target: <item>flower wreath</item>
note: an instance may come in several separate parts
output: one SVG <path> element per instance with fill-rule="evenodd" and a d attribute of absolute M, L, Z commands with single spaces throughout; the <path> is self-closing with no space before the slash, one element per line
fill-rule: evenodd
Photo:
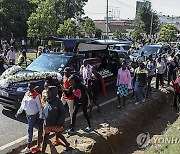
<path fill-rule="evenodd" d="M 22 70 L 18 67 L 17 67 L 12 68 L 11 66 L 11 68 L 4 72 L 1 77 L 0 83 L 0 87 L 4 88 L 8 87 L 8 85 L 13 83 L 26 81 L 33 80 L 37 80 L 46 79 L 48 77 L 52 77 L 52 79 L 58 79 L 56 80 L 61 81 L 62 79 L 62 77 L 60 73 L 54 72 L 33 72 L 21 74 L 14 74 Z"/>

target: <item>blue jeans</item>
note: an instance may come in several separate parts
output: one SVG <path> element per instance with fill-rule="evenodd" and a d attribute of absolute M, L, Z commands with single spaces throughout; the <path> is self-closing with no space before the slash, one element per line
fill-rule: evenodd
<path fill-rule="evenodd" d="M 145 97 L 145 87 L 142 87 L 138 86 L 137 81 L 135 84 L 135 88 L 134 86 L 136 100 L 137 102 L 142 103 L 142 99 L 146 98 Z"/>
<path fill-rule="evenodd" d="M 37 115 L 27 115 L 26 118 L 27 116 L 28 126 L 28 143 L 31 143 L 32 142 L 33 134 L 33 128 L 37 122 L 39 117 L 39 114 L 35 114 Z"/>

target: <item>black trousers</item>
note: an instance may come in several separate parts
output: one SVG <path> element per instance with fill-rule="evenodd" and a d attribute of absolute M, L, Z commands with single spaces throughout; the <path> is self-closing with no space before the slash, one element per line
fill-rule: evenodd
<path fill-rule="evenodd" d="M 149 92 L 152 92 L 151 81 L 152 83 L 153 76 L 148 76 L 148 83 L 146 95 L 146 99 L 148 96 Z"/>
<path fill-rule="evenodd" d="M 174 102 L 173 106 L 175 107 L 179 106 L 176 104 L 180 104 L 180 93 L 178 92 L 174 92 Z M 178 101 L 178 102 L 177 103 L 177 101 Z"/>
<path fill-rule="evenodd" d="M 156 89 L 159 89 L 159 81 L 162 86 L 164 83 L 164 74 L 157 74 L 156 81 Z"/>
<path fill-rule="evenodd" d="M 90 120 L 87 112 L 88 102 L 87 102 L 80 104 L 76 104 L 74 108 L 74 110 L 72 120 L 72 126 L 74 129 L 76 121 L 76 116 L 80 107 L 82 106 L 82 108 L 83 114 L 86 119 L 88 123 L 89 127 L 91 127 Z"/>

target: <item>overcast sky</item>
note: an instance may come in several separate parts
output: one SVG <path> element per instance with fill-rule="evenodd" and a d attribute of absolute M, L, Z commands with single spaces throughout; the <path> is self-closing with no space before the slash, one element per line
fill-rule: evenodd
<path fill-rule="evenodd" d="M 120 17 L 122 19 L 133 19 L 135 16 L 135 14 L 136 0 L 109 0 L 109 5 L 111 10 L 112 8 L 115 10 L 116 14 L 119 14 L 118 12 L 120 12 Z M 158 13 L 162 12 L 163 14 L 172 16 L 172 15 L 176 16 L 180 16 L 180 0 L 151 0 L 153 9 L 154 11 L 155 9 Z M 107 0 L 88 0 L 88 2 L 84 8 L 86 15 L 93 19 L 104 19 L 104 17 L 106 14 L 106 4 Z"/>

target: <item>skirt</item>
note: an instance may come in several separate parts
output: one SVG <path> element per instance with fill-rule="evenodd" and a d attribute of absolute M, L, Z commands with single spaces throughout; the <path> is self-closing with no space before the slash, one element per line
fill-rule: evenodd
<path fill-rule="evenodd" d="M 45 133 L 48 134 L 51 132 L 58 132 L 56 133 L 61 132 L 63 131 L 63 127 L 51 126 L 45 126 L 44 129 Z"/>
<path fill-rule="evenodd" d="M 123 96 L 127 97 L 128 95 L 128 84 L 123 84 L 125 85 L 121 84 L 120 84 L 117 89 L 117 93 L 119 96 L 119 93 L 122 97 Z"/>

